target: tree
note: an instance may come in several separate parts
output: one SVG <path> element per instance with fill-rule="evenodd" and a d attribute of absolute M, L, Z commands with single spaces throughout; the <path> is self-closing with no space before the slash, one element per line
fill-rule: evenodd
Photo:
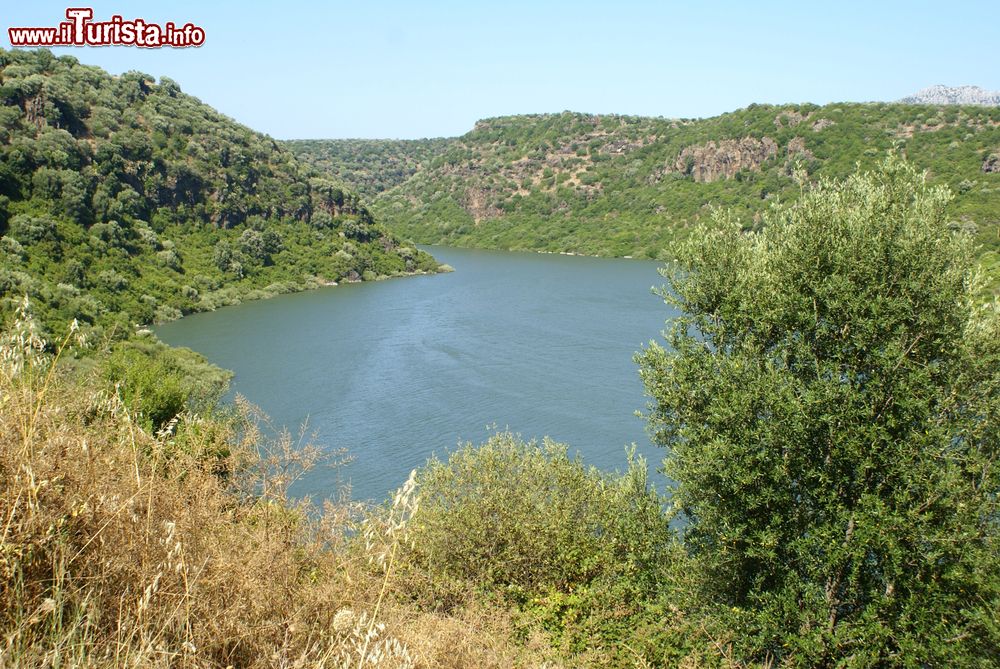
<path fill-rule="evenodd" d="M 275 231 L 268 229 L 261 231 L 247 228 L 240 237 L 240 247 L 245 256 L 256 262 L 266 266 L 272 264 L 272 255 L 281 251 L 283 247 L 281 238 Z"/>
<path fill-rule="evenodd" d="M 671 499 L 687 520 L 683 541 L 699 566 L 703 601 L 734 634 L 737 648 L 747 659 L 793 666 L 994 666 L 1000 641 L 998 555 L 1000 420 L 1000 319 L 994 305 L 977 306 L 974 252 L 967 237 L 949 232 L 944 213 L 948 192 L 927 187 L 923 177 L 899 159 L 888 159 L 877 172 L 856 174 L 842 182 L 821 181 L 792 206 L 771 212 L 760 232 L 746 233 L 724 213 L 682 247 L 677 262 L 663 271 L 668 282 L 662 297 L 682 312 L 667 331 L 668 348 L 652 344 L 636 357 L 652 401 L 648 418 L 658 443 L 668 448 L 664 469 L 674 482 Z"/>

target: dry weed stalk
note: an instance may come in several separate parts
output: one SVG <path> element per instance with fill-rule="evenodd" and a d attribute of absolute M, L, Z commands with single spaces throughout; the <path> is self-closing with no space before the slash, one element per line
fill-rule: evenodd
<path fill-rule="evenodd" d="M 363 535 L 370 562 L 378 566 L 383 575 L 381 585 L 372 614 L 367 622 L 367 627 L 357 666 L 360 669 L 366 665 L 379 666 L 378 662 L 369 658 L 368 649 L 371 642 L 381 634 L 385 627 L 377 621 L 391 579 L 399 546 L 406 538 L 405 532 L 408 523 L 418 509 L 419 499 L 416 493 L 416 470 L 412 470 L 405 484 L 394 495 L 393 503 L 386 518 L 379 523 L 374 515 L 367 523 Z M 405 646 L 400 649 L 405 653 Z"/>
<path fill-rule="evenodd" d="M 266 439 L 266 416 L 240 398 L 233 419 L 225 421 L 183 414 L 155 434 L 149 434 L 129 411 L 120 392 L 99 390 L 66 376 L 55 358 L 73 339 L 51 354 L 34 327 L 25 304 L 21 318 L 0 339 L 0 667 L 327 667 L 341 669 L 539 666 L 522 662 L 499 613 L 442 618 L 420 612 L 392 597 L 408 522 L 417 508 L 416 480 L 413 474 L 384 512 L 368 511 L 358 533 L 359 505 L 327 501 L 320 517 L 310 505 L 288 499 L 288 487 L 319 461 L 320 452 L 284 433 L 276 439 Z M 362 547 L 369 567 L 352 559 Z"/>

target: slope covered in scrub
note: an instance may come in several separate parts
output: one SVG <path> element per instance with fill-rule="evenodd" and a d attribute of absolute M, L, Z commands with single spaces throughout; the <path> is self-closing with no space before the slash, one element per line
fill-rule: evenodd
<path fill-rule="evenodd" d="M 75 58 L 39 51 L 0 51 L 0 310 L 8 316 L 19 299 L 28 294 L 43 325 L 60 327 L 76 318 L 87 330 L 129 332 L 136 326 L 243 300 L 327 283 L 437 270 L 432 257 L 405 244 L 381 226 L 353 192 L 304 168 L 274 140 L 239 124 L 183 92 L 175 81 L 131 71 L 117 78 L 96 67 L 81 65 Z"/>

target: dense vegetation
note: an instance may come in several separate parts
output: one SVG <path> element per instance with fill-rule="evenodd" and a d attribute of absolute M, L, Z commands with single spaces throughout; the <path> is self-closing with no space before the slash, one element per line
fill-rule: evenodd
<path fill-rule="evenodd" d="M 380 194 L 374 209 L 392 230 L 424 243 L 670 259 L 672 246 L 715 206 L 732 210 L 748 229 L 756 226 L 772 202 L 796 200 L 801 190 L 795 172 L 804 172 L 810 180 L 845 177 L 858 168 L 871 169 L 890 151 L 902 152 L 913 165 L 929 172 L 932 184 L 948 185 L 956 195 L 947 211 L 950 224 L 972 232 L 995 276 L 1000 277 L 1000 107 L 841 103 L 830 105 L 758 105 L 701 121 L 568 113 L 494 118 L 480 121 L 470 133 L 435 147 L 438 154 L 406 181 Z M 329 165 L 349 181 L 367 146 L 355 140 L 350 154 L 316 145 L 301 145 L 297 154 L 322 167 Z M 399 160 L 417 150 L 402 144 L 371 143 L 365 159 Z M 385 156 L 391 146 L 401 146 L 399 157 Z"/>
<path fill-rule="evenodd" d="M 683 540 L 700 578 L 701 607 L 734 633 L 734 646 L 742 659 L 792 666 L 995 666 L 1000 659 L 1000 559 L 1000 314 L 995 305 L 978 306 L 970 239 L 948 232 L 946 190 L 928 187 L 912 167 L 892 160 L 878 173 L 859 173 L 842 183 L 821 182 L 791 207 L 768 217 L 761 233 L 747 235 L 726 215 L 678 250 L 678 262 L 667 269 L 664 297 L 684 314 L 669 326 L 668 349 L 653 345 L 638 357 L 653 402 L 650 418 L 658 442 L 669 448 L 665 472 L 677 483 L 669 498 L 688 521 Z"/>
<path fill-rule="evenodd" d="M 319 172 L 349 185 L 370 202 L 379 194 L 407 180 L 450 146 L 454 140 L 439 138 L 414 140 L 371 140 L 349 139 L 314 140 L 291 140 L 282 142 L 296 157 Z"/>
<path fill-rule="evenodd" d="M 468 444 L 452 453 L 447 461 L 431 460 L 417 475 L 419 506 L 406 533 L 411 542 L 401 553 L 401 577 L 421 607 L 453 614 L 468 603 L 470 590 L 476 599 L 497 602 L 521 625 L 541 630 L 564 658 L 580 666 L 635 666 L 639 657 L 655 666 L 670 666 L 684 656 L 695 656 L 713 641 L 680 612 L 681 594 L 689 585 L 687 560 L 663 512 L 660 498 L 648 486 L 645 461 L 635 460 L 623 475 L 607 475 L 568 456 L 566 446 L 549 442 L 525 443 L 512 434 L 500 433 L 478 448 Z"/>
<path fill-rule="evenodd" d="M 21 297 L 28 294 L 41 324 L 57 333 L 75 318 L 85 331 L 122 337 L 137 326 L 252 298 L 336 281 L 368 279 L 437 269 L 429 255 L 405 245 L 379 225 L 354 193 L 305 169 L 273 140 L 238 124 L 182 92 L 176 82 L 133 72 L 115 78 L 99 69 L 41 50 L 0 52 L 0 315 L 8 317 Z"/>

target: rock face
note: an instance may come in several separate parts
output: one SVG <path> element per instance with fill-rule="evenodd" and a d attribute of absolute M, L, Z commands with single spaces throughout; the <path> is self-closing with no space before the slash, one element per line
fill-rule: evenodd
<path fill-rule="evenodd" d="M 982 170 L 985 173 L 1000 173 L 1000 153 L 992 153 L 983 161 Z"/>
<path fill-rule="evenodd" d="M 825 118 L 821 118 L 812 124 L 812 130 L 815 132 L 820 132 L 826 128 L 830 127 L 835 125 L 835 121 Z"/>
<path fill-rule="evenodd" d="M 910 96 L 902 98 L 900 102 L 909 104 L 960 105 L 1000 106 L 1000 91 L 988 91 L 976 86 L 966 86 L 950 87 L 942 85 L 935 85 L 920 91 Z"/>
<path fill-rule="evenodd" d="M 815 156 L 811 151 L 807 149 L 804 138 L 800 137 L 794 137 L 788 142 L 787 149 L 788 158 L 794 160 L 811 160 L 815 158 Z"/>
<path fill-rule="evenodd" d="M 499 217 L 502 213 L 493 203 L 492 193 L 483 188 L 471 187 L 465 190 L 465 195 L 461 202 L 462 206 L 473 218 L 476 223 L 487 220 Z"/>
<path fill-rule="evenodd" d="M 794 127 L 808 118 L 808 114 L 804 115 L 797 111 L 783 111 L 776 116 L 774 122 L 776 127 L 780 129 L 783 127 Z"/>
<path fill-rule="evenodd" d="M 741 169 L 758 170 L 763 163 L 777 154 L 778 147 L 775 141 L 768 137 L 759 138 L 745 137 L 737 140 L 727 139 L 718 142 L 712 141 L 702 145 L 684 147 L 673 165 L 674 171 L 690 174 L 695 182 L 710 182 L 725 178 L 733 178 Z"/>

